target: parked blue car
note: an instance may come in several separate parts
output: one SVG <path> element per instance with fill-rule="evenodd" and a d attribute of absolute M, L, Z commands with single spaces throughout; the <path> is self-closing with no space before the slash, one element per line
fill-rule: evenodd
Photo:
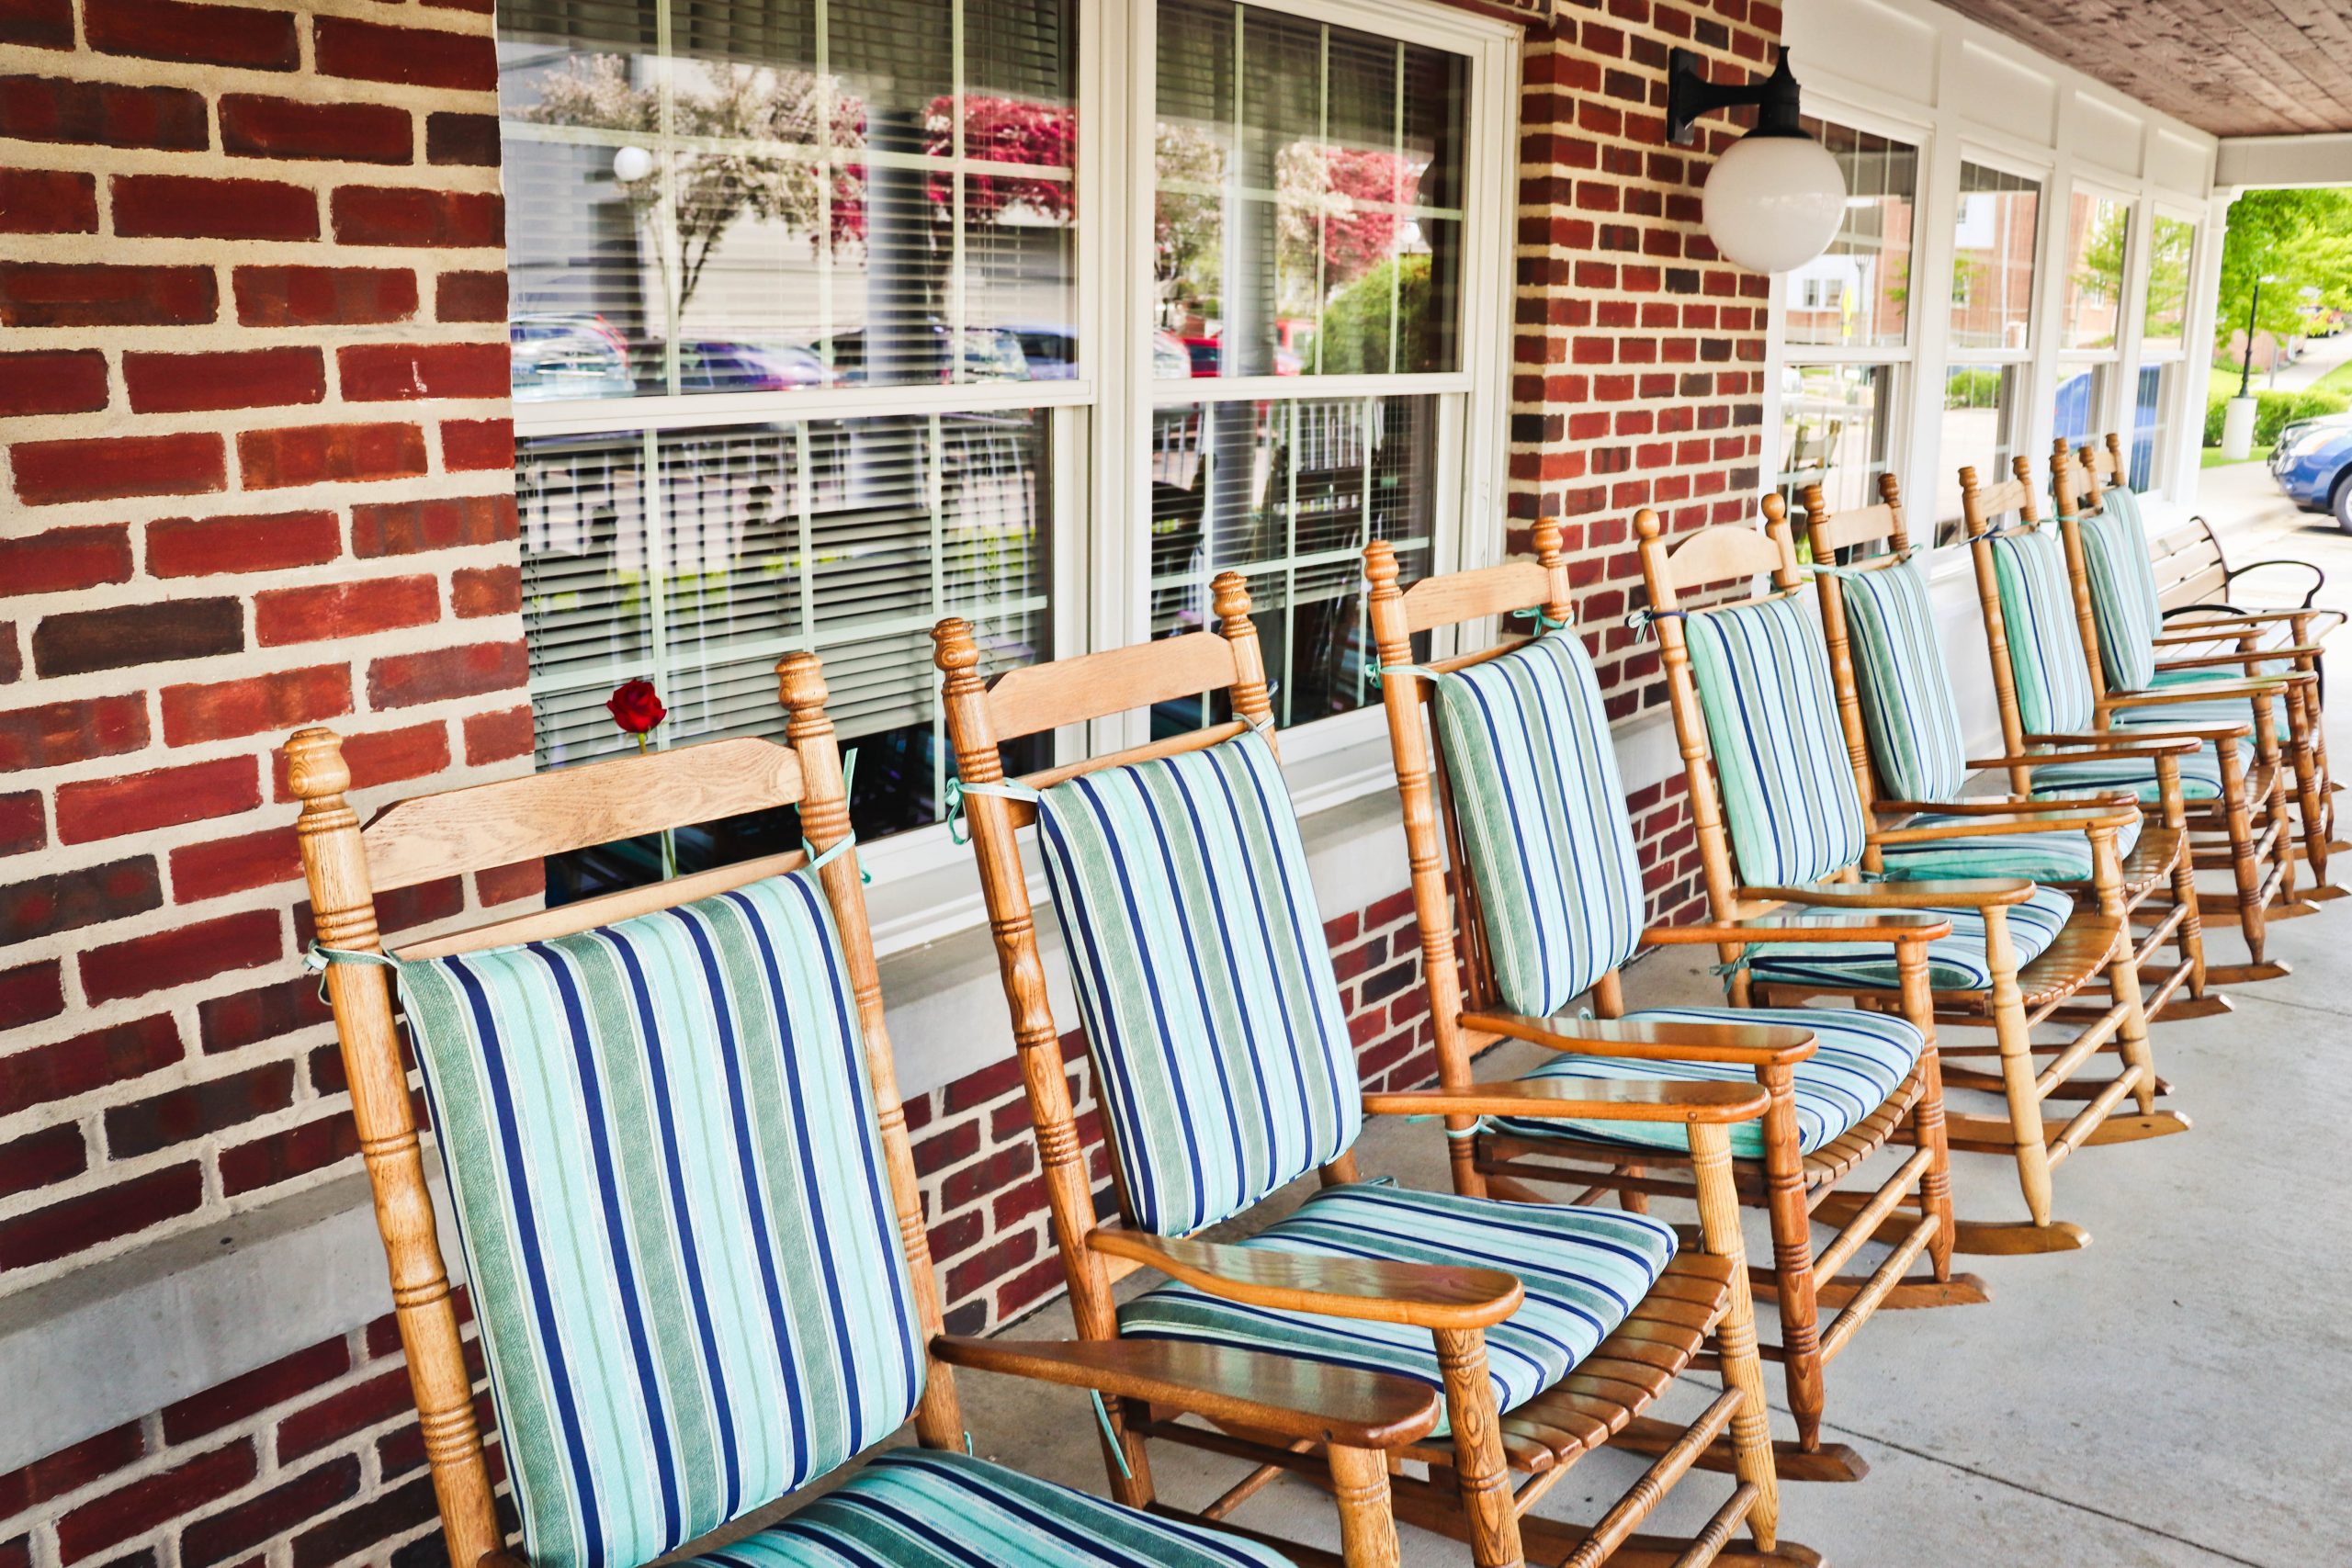
<path fill-rule="evenodd" d="M 2289 423 L 2280 433 L 2269 460 L 2270 471 L 2289 496 L 2304 508 L 2332 512 L 2340 527 L 2352 533 L 2352 412 Z"/>

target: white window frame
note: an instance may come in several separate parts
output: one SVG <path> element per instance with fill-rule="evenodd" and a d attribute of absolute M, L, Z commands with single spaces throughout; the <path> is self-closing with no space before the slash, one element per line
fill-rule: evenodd
<path fill-rule="evenodd" d="M 1921 365 L 1934 364 L 1937 390 L 1932 415 L 1924 397 L 1916 426 L 1931 466 L 1918 469 L 1927 482 L 1912 510 L 1915 539 L 1930 541 L 1930 557 L 1941 554 L 1933 570 L 1942 571 L 1946 561 L 1957 562 L 1967 547 L 1962 538 L 1942 543 L 1940 534 L 1947 518 L 1925 516 L 1941 492 L 1944 471 L 1953 467 L 1954 455 L 1941 451 L 1942 389 L 1954 367 L 1989 366 L 2018 369 L 2018 404 L 2005 412 L 2011 451 L 2030 455 L 2045 392 L 2042 367 L 2049 331 L 2041 306 L 2049 273 L 2052 175 L 2049 164 L 2016 156 L 1971 140 L 1959 141 L 1951 173 L 1951 201 L 1948 218 L 1937 233 L 1939 269 L 1949 277 L 1957 270 L 1962 166 L 1968 164 L 2034 182 L 2037 189 L 2031 284 L 2028 303 L 2026 344 L 2018 349 L 1961 348 L 1951 342 L 1949 297 L 1932 329 L 1937 344 L 1932 360 L 1923 355 Z M 2009 474 L 1979 476 L 1988 484 L 2003 482 Z"/>
<path fill-rule="evenodd" d="M 2050 417 L 2046 428 L 2054 440 L 2059 385 L 2074 374 L 2103 365 L 2109 367 L 2108 384 L 2089 408 L 2087 439 L 2098 439 L 2103 432 L 2120 428 L 2121 408 L 2128 407 L 2132 394 L 2125 384 L 2135 363 L 2144 304 L 2147 203 L 2130 191 L 2078 174 L 2068 184 L 2063 207 L 2053 201 L 2045 252 L 2054 263 L 2048 278 L 2050 374 L 2040 394 Z M 2119 281 L 2115 341 L 2109 348 L 2079 349 L 2065 346 L 2067 268 L 2072 261 L 2065 241 L 2073 205 L 2076 197 L 2117 203 L 2125 211 L 2127 223 L 2121 276 Z M 2049 455 L 2038 454 L 2037 467 Z"/>
<path fill-rule="evenodd" d="M 1244 0 L 1250 5 L 1467 56 L 1457 369 L 1368 377 L 1225 378 L 1156 384 L 1151 378 L 1156 0 L 1080 5 L 1074 97 L 1080 139 L 1074 191 L 1076 377 L 1064 380 L 524 402 L 514 407 L 516 438 L 991 410 L 1052 410 L 1051 626 L 1057 657 L 1125 646 L 1149 637 L 1148 554 L 1132 520 L 1150 514 L 1147 448 L 1154 403 L 1315 396 L 1450 394 L 1463 403 L 1435 455 L 1432 570 L 1444 571 L 1501 559 L 1507 451 L 1521 28 L 1432 0 Z M 878 945 L 897 951 L 978 923 L 979 908 L 944 824 L 903 830 L 860 851 L 870 872 Z M 1384 717 L 1377 704 L 1283 731 L 1283 754 L 1306 811 L 1378 791 L 1390 781 Z M 1058 761 L 1139 741 L 1149 717 L 1134 715 L 1057 733 Z M 627 133 L 593 130 L 583 139 L 624 144 Z"/>
<path fill-rule="evenodd" d="M 2168 497 L 2172 491 L 2177 455 L 2188 430 L 2197 431 L 2196 447 L 2201 448 L 2204 413 L 2203 381 L 2191 374 L 2198 358 L 2189 353 L 2197 287 L 2211 231 L 2200 214 L 2182 204 L 2153 198 L 2143 204 L 2141 264 L 2136 276 L 2140 304 L 2135 315 L 2136 340 L 2132 373 L 2123 407 L 2136 419 L 2139 375 L 2149 367 L 2172 367 L 2171 389 L 2161 393 L 2156 415 L 2158 431 L 2150 462 L 2150 493 Z M 2180 338 L 2172 347 L 2150 347 L 2147 337 L 2149 291 L 2153 283 L 2154 226 L 2159 220 L 2187 224 L 2190 235 Z M 2127 465 L 2137 425 L 2129 420 L 2116 427 L 2125 435 Z"/>

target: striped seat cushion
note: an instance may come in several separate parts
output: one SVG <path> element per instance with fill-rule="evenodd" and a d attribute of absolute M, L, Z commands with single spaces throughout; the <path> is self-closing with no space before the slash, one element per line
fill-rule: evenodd
<path fill-rule="evenodd" d="M 1883 874 L 1890 881 L 1980 877 L 2020 877 L 2040 882 L 2089 881 L 2096 872 L 2089 836 L 2078 829 L 2042 832 L 2003 835 L 1986 834 L 1886 847 L 1883 852 Z M 2136 816 L 2115 834 L 2118 857 L 2130 855 L 2140 836 L 2142 822 Z M 1966 819 L 1954 813 L 1923 813 L 1907 819 L 1902 826 L 1928 826 Z"/>
<path fill-rule="evenodd" d="M 1461 832 L 1465 864 L 1476 891 L 1497 991 L 1510 1008 L 1532 1016 L 1548 1016 L 1633 955 L 1645 908 L 1635 841 L 1597 682 L 1580 638 L 1564 630 L 1436 682 L 1436 732 Z"/>
<path fill-rule="evenodd" d="M 2031 771 L 2032 794 L 2043 797 L 2093 791 L 2131 789 L 2143 804 L 2161 800 L 2161 783 L 2152 761 L 2091 760 L 2046 765 Z M 2222 796 L 2223 782 L 2218 752 L 2211 746 L 2177 759 L 2183 801 L 2213 800 Z"/>
<path fill-rule="evenodd" d="M 900 1448 L 878 1455 L 842 1484 L 777 1524 L 716 1551 L 683 1560 L 677 1568 L 1290 1568 L 1290 1560 L 1267 1546 L 1212 1529 L 1142 1512 L 958 1453 Z"/>
<path fill-rule="evenodd" d="M 1991 542 L 1998 599 L 2019 715 L 2026 734 L 2073 733 L 2091 728 L 2094 698 L 2061 539 L 2050 526 L 1998 534 Z"/>
<path fill-rule="evenodd" d="M 2136 525 L 2113 507 L 2079 523 L 2100 657 L 2107 685 L 2112 692 L 2146 690 L 2155 676 L 2154 637 L 2162 626 L 2162 615 L 2144 540 Z"/>
<path fill-rule="evenodd" d="M 1627 1015 L 1629 1021 L 1789 1026 L 1811 1030 L 1816 1037 L 1816 1053 L 1793 1067 L 1794 1097 L 1801 1152 L 1810 1153 L 1844 1134 L 1883 1103 L 1912 1072 L 1925 1042 L 1917 1027 L 1900 1017 L 1837 1009 L 1742 1009 L 1698 1007 L 1646 1010 Z M 1735 1064 L 1664 1061 L 1588 1055 L 1562 1055 L 1549 1057 L 1527 1078 L 1618 1081 L 1650 1079 L 1754 1081 L 1754 1068 Z M 1497 1130 L 1529 1138 L 1568 1137 L 1688 1152 L 1687 1129 L 1672 1123 L 1498 1117 Z M 1763 1122 L 1754 1120 L 1732 1124 L 1731 1150 L 1738 1157 L 1760 1158 L 1764 1149 Z"/>
<path fill-rule="evenodd" d="M 1925 574 L 1916 558 L 1839 576 L 1838 584 L 1853 651 L 1860 700 L 1871 755 L 1880 776 L 1894 798 L 1926 802 L 1952 798 L 1966 781 L 1965 752 L 1957 703 L 1938 637 Z"/>
<path fill-rule="evenodd" d="M 1293 809 L 1275 759 L 1263 739 L 1248 732 L 1204 750 L 1089 773 L 1045 790 L 1039 807 L 1039 837 L 1129 1205 L 1136 1224 L 1156 1234 L 1182 1235 L 1231 1215 L 1350 1147 L 1361 1127 L 1361 1093 L 1353 1053 Z"/>
<path fill-rule="evenodd" d="M 1856 863 L 1864 850 L 1864 823 L 1857 786 L 1829 682 L 1826 650 L 1816 603 L 1809 593 L 1790 594 L 1689 615 L 1686 625 L 1689 648 L 1740 876 L 1750 886 L 1815 881 Z"/>
<path fill-rule="evenodd" d="M 1285 1252 L 1499 1269 L 1523 1281 L 1525 1302 L 1509 1319 L 1486 1330 L 1488 1372 L 1498 1407 L 1507 1412 L 1558 1382 L 1629 1314 L 1672 1258 L 1677 1241 L 1670 1226 L 1646 1216 L 1594 1208 L 1511 1202 L 1357 1183 L 1316 1190 L 1294 1213 L 1238 1245 Z M 1171 1281 L 1134 1299 L 1118 1312 L 1123 1335 L 1267 1349 L 1297 1359 L 1395 1373 L 1442 1388 L 1433 1339 L 1426 1329 L 1247 1306 Z"/>
<path fill-rule="evenodd" d="M 1897 988 L 1901 980 L 1891 943 L 1767 943 L 1750 946 L 1747 958 L 1753 977 L 1763 981 L 1838 987 Z M 1977 990 L 1989 987 L 1992 976 L 1985 953 L 1984 916 L 1973 909 L 1936 909 L 1952 921 L 1952 934 L 1929 943 L 1929 983 L 1939 990 Z M 2039 886 L 2026 902 L 2007 908 L 2007 924 L 2018 965 L 2021 968 L 2050 947 L 2074 911 L 2074 898 L 2063 889 Z"/>
<path fill-rule="evenodd" d="M 537 1568 L 634 1568 L 827 1472 L 901 1425 L 920 1395 L 925 1362 L 887 1181 L 852 991 L 830 912 L 816 879 L 802 872 L 572 936 L 405 965 L 401 987 L 450 1188 L 528 1561 Z"/>

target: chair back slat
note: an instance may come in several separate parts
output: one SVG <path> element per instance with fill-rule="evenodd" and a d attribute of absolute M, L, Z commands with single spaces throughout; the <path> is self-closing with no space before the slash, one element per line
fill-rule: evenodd
<path fill-rule="evenodd" d="M 383 893 L 465 872 L 494 868 L 655 832 L 667 826 L 713 821 L 791 803 L 800 795 L 799 764 L 790 749 L 760 738 L 737 738 L 503 780 L 401 801 L 382 811 L 364 830 L 373 888 Z"/>
<path fill-rule="evenodd" d="M 1760 576 L 1793 576 L 1796 563 L 1781 544 L 1766 533 L 1747 525 L 1725 524 L 1703 527 L 1673 546 L 1666 559 L 1668 580 L 1677 591 Z"/>
<path fill-rule="evenodd" d="M 1405 625 L 1408 635 L 1471 620 L 1504 615 L 1543 604 L 1552 592 L 1546 570 L 1534 560 L 1514 560 L 1496 566 L 1426 579 L 1403 592 Z"/>
<path fill-rule="evenodd" d="M 1237 673 L 1231 644 L 1215 632 L 1200 631 L 1138 645 L 1010 670 L 991 682 L 987 694 L 995 736 L 1001 741 L 1231 687 Z"/>
<path fill-rule="evenodd" d="M 1820 514 L 1820 521 L 1809 523 L 1809 534 L 1815 560 L 1832 558 L 1836 551 L 1885 542 L 1902 528 L 1902 522 L 1894 504 L 1881 504 Z"/>

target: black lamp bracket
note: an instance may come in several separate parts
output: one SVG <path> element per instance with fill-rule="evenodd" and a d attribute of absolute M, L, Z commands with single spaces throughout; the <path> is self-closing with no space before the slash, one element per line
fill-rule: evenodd
<path fill-rule="evenodd" d="M 1688 146 L 1695 141 L 1695 121 L 1703 116 L 1728 107 L 1756 104 L 1759 110 L 1757 125 L 1749 134 L 1763 136 L 1804 136 L 1800 119 L 1800 87 L 1790 69 L 1789 51 L 1781 49 L 1773 72 L 1768 77 L 1739 86 L 1716 85 L 1706 78 L 1702 57 L 1693 51 L 1675 47 L 1669 53 L 1667 130 L 1671 143 Z"/>

